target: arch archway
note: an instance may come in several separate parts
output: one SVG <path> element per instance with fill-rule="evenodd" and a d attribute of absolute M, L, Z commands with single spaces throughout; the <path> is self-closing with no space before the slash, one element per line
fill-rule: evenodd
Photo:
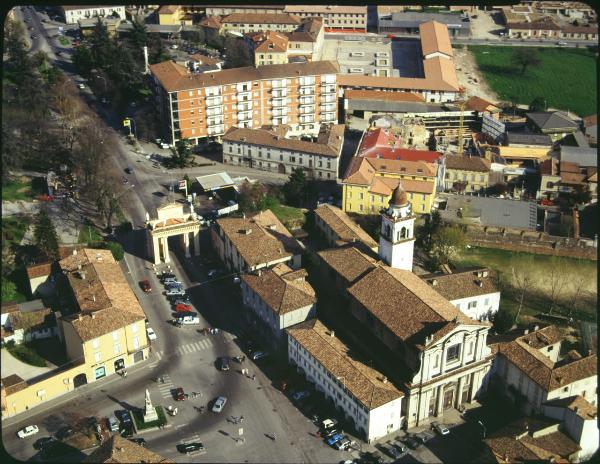
<path fill-rule="evenodd" d="M 85 373 L 80 373 L 82 374 L 79 374 L 73 378 L 73 382 L 74 388 L 78 388 L 79 387 L 87 384 L 87 378 Z"/>
<path fill-rule="evenodd" d="M 278 173 L 282 174 L 286 174 L 286 169 L 284 164 L 282 163 L 281 162 L 278 166 Z"/>

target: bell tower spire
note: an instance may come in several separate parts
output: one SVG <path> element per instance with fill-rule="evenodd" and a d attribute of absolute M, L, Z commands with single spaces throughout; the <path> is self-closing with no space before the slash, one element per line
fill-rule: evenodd
<path fill-rule="evenodd" d="M 408 199 L 408 195 L 399 181 L 398 185 L 394 190 L 390 199 L 388 209 L 382 215 L 382 224 L 379 243 L 379 255 L 388 265 L 394 268 L 402 269 L 412 271 L 414 247 L 414 227 L 415 217 L 412 211 L 412 206 Z"/>

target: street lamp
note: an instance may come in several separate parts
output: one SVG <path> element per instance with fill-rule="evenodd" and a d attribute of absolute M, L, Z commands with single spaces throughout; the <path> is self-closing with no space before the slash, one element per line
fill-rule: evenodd
<path fill-rule="evenodd" d="M 93 76 L 96 78 L 102 79 L 104 84 L 104 88 L 105 92 L 103 93 L 107 94 L 107 83 L 105 77 L 98 75 Z"/>
<path fill-rule="evenodd" d="M 479 419 L 478 423 L 483 429 L 483 439 L 485 439 L 486 435 L 486 428 L 482 421 L 480 420 Z"/>
<path fill-rule="evenodd" d="M 124 125 L 129 127 L 130 129 L 130 136 L 131 134 L 131 128 L 129 124 L 125 124 L 126 121 L 130 122 L 129 123 L 133 122 L 134 126 L 134 133 L 136 140 L 137 138 L 137 126 L 134 119 L 130 117 L 126 117 L 124 121 Z"/>

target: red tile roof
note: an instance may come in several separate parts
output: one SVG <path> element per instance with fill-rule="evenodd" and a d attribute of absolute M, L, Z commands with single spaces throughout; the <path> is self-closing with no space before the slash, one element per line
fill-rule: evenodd
<path fill-rule="evenodd" d="M 379 128 L 374 130 L 368 130 L 364 135 L 360 146 L 357 151 L 357 156 L 372 158 L 381 158 L 389 160 L 422 161 L 433 163 L 440 159 L 443 155 L 441 153 L 434 151 L 409 149 L 400 147 L 401 140 L 390 129 Z"/>

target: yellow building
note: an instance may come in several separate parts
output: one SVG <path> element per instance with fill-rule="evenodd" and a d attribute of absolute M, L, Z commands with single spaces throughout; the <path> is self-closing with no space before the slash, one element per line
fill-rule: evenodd
<path fill-rule="evenodd" d="M 145 314 L 122 271 L 109 250 L 82 249 L 58 262 L 63 273 L 56 278 L 64 278 L 72 297 L 58 318 L 59 337 L 64 344 L 69 363 L 56 369 L 39 379 L 23 379 L 16 373 L 2 379 L 2 416 L 13 416 L 88 383 L 93 382 L 147 359 L 149 346 L 145 326 Z"/>
<path fill-rule="evenodd" d="M 467 192 L 479 192 L 485 189 L 489 186 L 489 177 L 491 162 L 484 158 L 478 157 L 447 155 L 445 161 L 446 165 L 445 182 L 445 190 L 458 189 Z"/>
<path fill-rule="evenodd" d="M 174 5 L 162 5 L 158 11 L 159 25 L 193 25 L 193 17 L 194 11 L 190 10 L 194 6 Z"/>
<path fill-rule="evenodd" d="M 519 166 L 526 161 L 530 161 L 541 162 L 549 158 L 551 154 L 551 148 L 545 147 L 526 147 L 502 146 L 498 146 L 497 149 L 498 154 L 507 161 L 510 165 Z"/>
<path fill-rule="evenodd" d="M 288 56 L 287 54 L 289 41 L 287 36 L 282 33 L 268 31 L 266 32 L 260 32 L 249 35 L 247 37 L 251 44 L 254 57 L 254 62 L 255 66 L 260 66 L 274 64 L 284 64 L 288 62 Z"/>
<path fill-rule="evenodd" d="M 342 211 L 363 214 L 378 214 L 380 210 L 387 207 L 393 191 L 401 181 L 404 190 L 406 191 L 414 212 L 421 214 L 430 213 L 435 197 L 437 178 L 437 165 L 420 161 L 409 161 L 354 157 L 351 162 L 342 181 L 343 192 Z"/>

